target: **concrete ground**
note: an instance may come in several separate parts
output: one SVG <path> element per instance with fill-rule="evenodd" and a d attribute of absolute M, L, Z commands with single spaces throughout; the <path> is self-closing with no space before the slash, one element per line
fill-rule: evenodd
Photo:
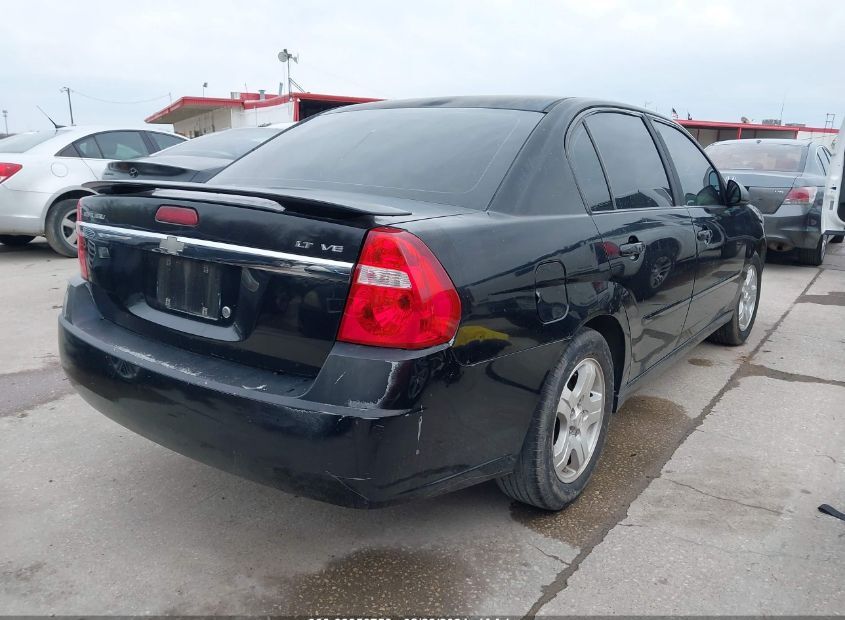
<path fill-rule="evenodd" d="M 845 523 L 816 511 L 821 502 L 845 509 L 845 248 L 834 245 L 822 270 L 783 262 L 766 266 L 760 311 L 750 343 L 735 349 L 703 344 L 628 403 L 613 421 L 605 453 L 584 496 L 561 514 L 549 514 L 512 503 L 490 483 L 432 500 L 365 513 L 283 494 L 206 467 L 142 439 L 95 412 L 73 393 L 57 365 L 55 323 L 62 301 L 64 280 L 77 269 L 76 262 L 53 255 L 42 241 L 21 249 L 0 248 L 2 334 L 0 338 L 0 614 L 488 614 L 517 616 L 563 614 L 830 614 L 845 612 Z"/>

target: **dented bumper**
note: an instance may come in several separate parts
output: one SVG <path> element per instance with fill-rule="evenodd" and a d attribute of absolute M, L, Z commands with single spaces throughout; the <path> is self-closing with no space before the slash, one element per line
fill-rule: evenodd
<path fill-rule="evenodd" d="M 65 307 L 59 321 L 59 343 L 63 367 L 83 398 L 102 413 L 131 430 L 177 452 L 213 466 L 286 491 L 345 506 L 365 508 L 441 493 L 501 474 L 511 468 L 513 460 L 495 442 L 473 447 L 455 424 L 452 402 L 436 408 L 441 388 L 462 376 L 447 351 L 403 352 L 375 355 L 373 349 L 338 344 L 316 378 L 288 376 L 222 360 L 142 337 L 101 317 L 85 281 L 76 278 L 69 284 Z M 522 437 L 513 437 L 512 446 L 518 449 Z"/>

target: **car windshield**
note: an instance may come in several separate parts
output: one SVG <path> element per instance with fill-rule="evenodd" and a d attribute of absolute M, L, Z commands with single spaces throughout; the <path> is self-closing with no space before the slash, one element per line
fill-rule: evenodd
<path fill-rule="evenodd" d="M 263 128 L 256 128 L 233 129 L 207 135 L 185 141 L 157 153 L 152 156 L 171 155 L 210 157 L 214 157 L 232 160 L 236 159 L 277 134 L 284 129 L 280 128 L 261 127 Z"/>
<path fill-rule="evenodd" d="M 326 189 L 407 198 L 479 209 L 486 208 L 521 146 L 542 117 L 542 113 L 504 109 L 460 108 L 377 108 L 326 113 L 295 126 L 231 165 L 213 178 L 212 183 L 280 188 Z"/>
<path fill-rule="evenodd" d="M 806 145 L 799 145 L 759 142 L 752 139 L 746 142 L 714 143 L 707 147 L 706 151 L 718 168 L 724 170 L 745 170 L 795 172 L 803 170 L 807 149 Z"/>
<path fill-rule="evenodd" d="M 67 131 L 62 129 L 56 130 L 49 130 L 21 133 L 0 140 L 0 152 L 11 153 L 22 153 Z"/>

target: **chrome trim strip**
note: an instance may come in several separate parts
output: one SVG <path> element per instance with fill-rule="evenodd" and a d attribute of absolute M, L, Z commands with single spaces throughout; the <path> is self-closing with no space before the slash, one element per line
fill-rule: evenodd
<path fill-rule="evenodd" d="M 93 241 L 110 241 L 127 245 L 140 246 L 149 251 L 174 254 L 180 256 L 287 274 L 334 279 L 349 279 L 355 264 L 347 262 L 275 251 L 149 231 L 130 229 L 89 222 L 79 222 L 79 228 L 84 237 Z"/>

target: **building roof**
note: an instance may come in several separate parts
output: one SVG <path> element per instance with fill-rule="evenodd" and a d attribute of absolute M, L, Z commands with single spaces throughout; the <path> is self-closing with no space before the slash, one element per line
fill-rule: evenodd
<path fill-rule="evenodd" d="M 374 98 L 353 97 L 310 93 L 295 93 L 287 95 L 263 95 L 259 93 L 239 93 L 239 98 L 196 97 L 190 96 L 182 97 L 161 110 L 156 112 L 145 119 L 146 123 L 170 124 L 194 117 L 198 114 L 210 112 L 214 110 L 226 108 L 249 109 L 267 107 L 284 104 L 293 101 L 315 101 L 338 102 L 353 104 L 379 101 Z"/>
<path fill-rule="evenodd" d="M 800 132 L 831 133 L 838 133 L 838 129 L 832 128 L 825 128 L 791 125 L 773 125 L 749 123 L 737 122 L 729 122 L 698 120 L 676 119 L 676 122 L 685 127 L 721 129 L 734 129 L 765 130 L 789 132 L 793 133 Z"/>

